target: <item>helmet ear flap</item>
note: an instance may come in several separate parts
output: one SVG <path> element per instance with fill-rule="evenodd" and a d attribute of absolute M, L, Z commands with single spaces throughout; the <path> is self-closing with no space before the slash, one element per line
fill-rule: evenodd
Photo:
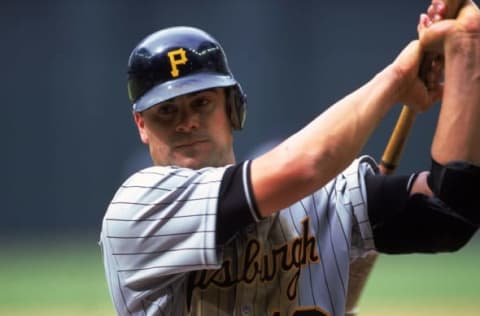
<path fill-rule="evenodd" d="M 238 84 L 227 89 L 226 88 L 227 108 L 227 113 L 229 117 L 232 127 L 236 130 L 240 130 L 243 128 L 246 117 L 246 96 L 243 92 L 240 86 Z"/>

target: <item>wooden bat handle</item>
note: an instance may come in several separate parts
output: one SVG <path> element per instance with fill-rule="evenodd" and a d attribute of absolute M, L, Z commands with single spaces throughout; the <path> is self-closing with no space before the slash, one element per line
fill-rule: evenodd
<path fill-rule="evenodd" d="M 402 110 L 397 121 L 391 136 L 384 151 L 383 155 L 381 159 L 379 167 L 382 174 L 393 174 L 398 166 L 399 161 L 407 140 L 409 133 L 414 122 L 417 113 L 407 106 L 403 106 Z"/>

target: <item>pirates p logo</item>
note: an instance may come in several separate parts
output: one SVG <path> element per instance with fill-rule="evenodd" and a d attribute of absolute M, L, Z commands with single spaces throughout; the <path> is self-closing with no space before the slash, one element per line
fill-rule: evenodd
<path fill-rule="evenodd" d="M 187 64 L 185 63 L 188 61 L 185 50 L 182 48 L 180 48 L 175 50 L 168 52 L 168 56 L 170 61 L 171 69 L 171 73 L 172 77 L 178 77 L 179 75 L 179 71 L 177 67 L 179 65 Z"/>

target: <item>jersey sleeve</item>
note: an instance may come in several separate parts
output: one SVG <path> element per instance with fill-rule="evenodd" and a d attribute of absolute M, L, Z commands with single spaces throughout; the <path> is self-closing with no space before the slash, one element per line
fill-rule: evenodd
<path fill-rule="evenodd" d="M 372 228 L 368 212 L 367 189 L 365 179 L 367 175 L 372 175 L 378 173 L 377 163 L 370 156 L 362 156 L 354 161 L 337 179 L 337 190 L 344 192 L 343 196 L 346 204 L 350 205 L 350 210 L 352 217 L 351 245 L 350 252 L 350 257 L 355 258 L 363 255 L 375 249 Z"/>
<path fill-rule="evenodd" d="M 173 282 L 188 276 L 187 272 L 208 269 L 217 269 L 221 267 L 223 246 L 239 230 L 249 224 L 259 220 L 250 185 L 249 174 L 250 161 L 219 168 L 207 168 L 196 170 L 171 167 L 152 167 L 134 174 L 119 188 L 111 202 L 104 217 L 100 241 L 104 259 L 105 269 L 112 299 L 119 313 L 128 315 L 135 311 L 141 310 L 145 312 L 146 300 L 142 296 L 165 298 L 160 300 L 165 306 L 155 306 L 167 314 L 171 313 L 173 308 L 184 305 L 183 301 L 175 302 L 181 296 L 171 294 L 179 291 L 171 287 L 184 282 Z"/>
<path fill-rule="evenodd" d="M 221 263 L 215 237 L 218 197 L 222 179 L 227 168 L 208 168 L 196 170 L 168 167 L 151 167 L 133 175 L 119 188 L 108 208 L 103 220 L 100 242 L 104 258 L 104 263 L 112 298 L 116 307 L 126 309 L 130 312 L 139 307 L 132 306 L 138 301 L 138 296 L 153 290 L 163 291 L 173 279 L 181 277 L 183 272 L 212 268 L 219 268 Z"/>

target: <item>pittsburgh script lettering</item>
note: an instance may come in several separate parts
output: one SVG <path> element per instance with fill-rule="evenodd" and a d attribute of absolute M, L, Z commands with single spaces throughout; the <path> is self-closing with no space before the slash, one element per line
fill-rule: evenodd
<path fill-rule="evenodd" d="M 311 262 L 317 262 L 320 260 L 317 250 L 315 237 L 309 234 L 309 220 L 307 217 L 302 223 L 302 229 L 301 236 L 292 240 L 285 244 L 267 251 L 262 248 L 261 244 L 258 240 L 254 239 L 248 241 L 243 258 L 243 270 L 236 273 L 233 271 L 231 258 L 224 261 L 221 268 L 217 270 L 204 270 L 197 274 L 193 285 L 197 288 L 205 289 L 212 285 L 224 288 L 230 287 L 242 282 L 249 284 L 257 280 L 264 282 L 272 281 L 278 273 L 295 269 L 295 273 L 288 285 L 287 292 L 287 296 L 291 301 L 297 296 L 297 288 L 301 267 Z"/>

